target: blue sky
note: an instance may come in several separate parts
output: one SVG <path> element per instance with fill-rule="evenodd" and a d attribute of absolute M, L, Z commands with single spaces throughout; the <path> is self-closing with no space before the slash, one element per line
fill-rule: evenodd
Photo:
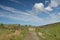
<path fill-rule="evenodd" d="M 27 25 L 25 24 L 30 25 L 39 25 L 37 26 L 41 25 L 52 24 L 50 23 L 60 22 L 60 2 L 59 4 L 60 0 L 0 0 L 0 23 L 9 24 L 20 24 Z"/>

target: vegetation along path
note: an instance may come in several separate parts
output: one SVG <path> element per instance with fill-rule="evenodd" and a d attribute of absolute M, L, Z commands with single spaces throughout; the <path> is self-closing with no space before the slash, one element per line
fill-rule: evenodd
<path fill-rule="evenodd" d="M 24 40 L 39 40 L 39 39 L 34 29 L 30 28 L 32 29 L 29 29 L 29 31 L 26 36 Z"/>

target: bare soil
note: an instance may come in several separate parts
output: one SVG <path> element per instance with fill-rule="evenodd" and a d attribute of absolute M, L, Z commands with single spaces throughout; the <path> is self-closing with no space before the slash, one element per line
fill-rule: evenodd
<path fill-rule="evenodd" d="M 39 38 L 36 33 L 35 30 L 30 30 L 29 28 L 29 31 L 26 35 L 25 39 L 23 40 L 39 40 Z"/>

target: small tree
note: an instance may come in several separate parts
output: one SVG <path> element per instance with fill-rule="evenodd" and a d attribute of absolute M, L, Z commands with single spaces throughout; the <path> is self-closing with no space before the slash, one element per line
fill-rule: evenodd
<path fill-rule="evenodd" d="M 29 27 L 32 27 L 30 24 Z"/>
<path fill-rule="evenodd" d="M 24 26 L 27 27 L 27 25 Z"/>
<path fill-rule="evenodd" d="M 20 29 L 20 24 L 16 24 L 15 27 L 16 30 Z"/>
<path fill-rule="evenodd" d="M 4 24 L 1 23 L 0 26 L 0 28 L 4 28 Z"/>

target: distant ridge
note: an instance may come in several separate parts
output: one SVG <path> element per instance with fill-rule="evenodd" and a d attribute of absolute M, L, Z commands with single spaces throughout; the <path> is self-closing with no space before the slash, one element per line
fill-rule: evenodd
<path fill-rule="evenodd" d="M 60 22 L 56 22 L 56 23 L 49 24 L 41 26 L 38 26 L 42 28 L 45 27 L 52 27 L 50 26 L 60 25 Z"/>

